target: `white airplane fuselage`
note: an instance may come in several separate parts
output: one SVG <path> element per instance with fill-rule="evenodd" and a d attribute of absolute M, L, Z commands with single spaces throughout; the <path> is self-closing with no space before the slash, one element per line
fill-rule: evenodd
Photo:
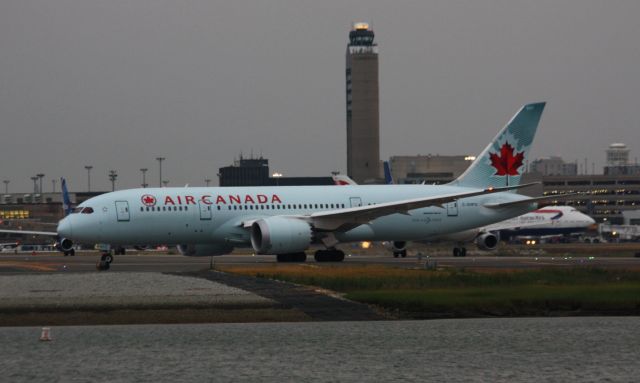
<path fill-rule="evenodd" d="M 272 216 L 290 217 L 302 220 L 315 212 L 336 211 L 359 206 L 375 205 L 387 202 L 477 190 L 464 187 L 420 185 L 367 185 L 363 186 L 249 187 L 212 187 L 130 189 L 108 193 L 87 200 L 59 223 L 58 234 L 75 242 L 122 244 L 227 244 L 235 247 L 250 246 L 250 230 L 245 223 Z M 498 202 L 525 200 L 524 196 L 506 191 L 465 198 L 439 206 L 433 206 L 410 210 L 406 214 L 396 213 L 373 219 L 346 230 L 333 231 L 338 242 L 400 240 L 419 240 L 487 225 L 523 214 L 536 208 L 535 202 L 500 208 L 489 208 L 482 205 Z"/>

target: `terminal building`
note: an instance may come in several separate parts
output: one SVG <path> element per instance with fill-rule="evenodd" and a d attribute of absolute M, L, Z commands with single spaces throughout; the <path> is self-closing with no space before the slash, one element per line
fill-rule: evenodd
<path fill-rule="evenodd" d="M 447 156 L 426 154 L 428 155 L 406 156 L 394 156 L 390 157 L 389 162 L 395 183 L 402 184 L 444 184 L 450 182 L 462 174 L 473 161 L 476 157 L 459 155 L 455 156 Z"/>
<path fill-rule="evenodd" d="M 346 52 L 346 117 L 347 139 L 347 175 L 359 184 L 368 183 L 378 183 L 382 182 L 380 157 L 379 98 L 378 61 L 378 47 L 374 40 L 374 33 L 367 23 L 355 23 L 349 34 L 349 41 Z"/>
<path fill-rule="evenodd" d="M 225 167 L 219 168 L 218 177 L 219 175 L 219 186 L 223 187 L 238 186 L 293 186 L 316 185 L 334 185 L 332 177 L 284 177 L 279 173 L 270 174 L 268 159 L 263 158 L 251 159 L 241 158 L 233 163 L 235 164 Z"/>

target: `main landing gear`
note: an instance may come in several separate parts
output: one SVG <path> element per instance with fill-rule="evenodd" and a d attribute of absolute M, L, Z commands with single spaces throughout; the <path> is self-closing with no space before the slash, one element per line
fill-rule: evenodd
<path fill-rule="evenodd" d="M 453 250 L 453 256 L 456 257 L 465 257 L 466 255 L 466 248 L 464 247 L 454 247 Z"/>
<path fill-rule="evenodd" d="M 334 249 L 328 249 L 324 250 L 317 250 L 314 256 L 316 262 L 341 262 L 344 260 L 345 256 L 344 252 L 340 250 Z"/>
<path fill-rule="evenodd" d="M 63 252 L 64 256 L 75 256 L 75 249 L 71 248 L 73 249 L 68 250 L 70 251 L 65 251 Z"/>
<path fill-rule="evenodd" d="M 394 259 L 395 258 L 401 257 L 404 258 L 407 256 L 407 251 L 405 248 L 404 250 L 396 251 L 393 252 Z"/>
<path fill-rule="evenodd" d="M 300 252 L 298 253 L 278 254 L 277 257 L 277 262 L 305 262 L 306 260 L 306 253 L 304 252 Z"/>
<path fill-rule="evenodd" d="M 110 268 L 110 264 L 112 263 L 114 258 L 113 257 L 110 253 L 103 253 L 100 258 L 96 265 L 97 270 L 104 271 L 109 269 Z"/>

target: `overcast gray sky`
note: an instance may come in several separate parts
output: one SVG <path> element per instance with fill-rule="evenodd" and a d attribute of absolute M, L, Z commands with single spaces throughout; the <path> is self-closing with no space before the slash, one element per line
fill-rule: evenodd
<path fill-rule="evenodd" d="M 548 0 L 389 1 L 301 0 L 292 1 L 134 0 L 4 0 L 0 2 L 0 178 L 11 180 L 10 191 L 31 191 L 30 175 L 46 173 L 45 192 L 51 189 L 51 177 L 67 176 L 71 190 L 86 190 L 86 165 L 93 165 L 92 189 L 109 189 L 108 169 L 119 171 L 118 188 L 135 187 L 141 182 L 139 168 L 150 168 L 148 181 L 158 183 L 156 155 L 167 157 L 162 170 L 171 185 L 202 185 L 207 177 L 217 180 L 217 168 L 230 164 L 240 154 L 262 154 L 271 160 L 271 168 L 292 176 L 323 176 L 334 170 L 346 171 L 345 126 L 344 55 L 350 25 L 355 21 L 370 21 L 380 48 L 381 157 L 409 154 L 478 154 L 523 102 L 549 101 L 533 149 L 533 157 L 559 155 L 570 161 L 604 164 L 604 151 L 610 142 L 625 142 L 632 148 L 631 159 L 640 155 L 640 1 Z"/>

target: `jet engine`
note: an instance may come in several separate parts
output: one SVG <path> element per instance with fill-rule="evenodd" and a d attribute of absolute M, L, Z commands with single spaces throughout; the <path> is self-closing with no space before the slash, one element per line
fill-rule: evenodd
<path fill-rule="evenodd" d="M 311 226 L 304 221 L 293 218 L 278 217 L 276 216 L 258 220 L 253 223 L 251 229 L 251 242 L 254 250 L 259 254 L 284 254 L 301 252 L 308 248 L 312 240 L 312 233 Z"/>
<path fill-rule="evenodd" d="M 386 248 L 387 247 L 395 253 L 404 251 L 407 247 L 407 242 L 405 241 L 391 241 L 386 244 Z"/>
<path fill-rule="evenodd" d="M 233 247 L 229 245 L 225 244 L 183 244 L 177 246 L 178 250 L 182 255 L 187 256 L 195 257 L 206 256 L 218 256 L 227 254 L 233 251 Z"/>
<path fill-rule="evenodd" d="M 70 239 L 66 238 L 62 238 L 59 242 L 58 244 L 59 250 L 63 252 L 67 252 L 73 249 L 73 243 Z"/>
<path fill-rule="evenodd" d="M 494 250 L 497 246 L 499 242 L 499 238 L 496 234 L 490 233 L 484 233 L 478 236 L 475 241 L 478 248 L 486 251 L 490 250 Z"/>

